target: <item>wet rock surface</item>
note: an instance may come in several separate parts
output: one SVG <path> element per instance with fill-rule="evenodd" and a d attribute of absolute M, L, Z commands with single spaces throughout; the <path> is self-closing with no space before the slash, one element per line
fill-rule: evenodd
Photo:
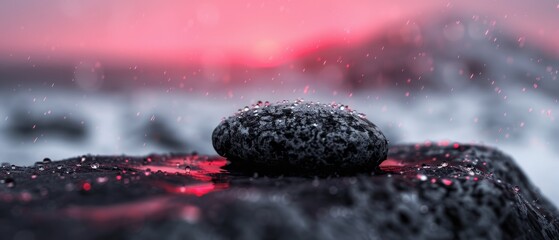
<path fill-rule="evenodd" d="M 285 101 L 274 104 L 261 103 L 241 109 L 234 115 L 223 120 L 215 129 L 212 136 L 213 145 L 217 152 L 231 161 L 233 165 L 240 165 L 239 169 L 255 168 L 260 171 L 273 172 L 285 174 L 306 174 L 310 172 L 320 174 L 365 172 L 374 170 L 386 157 L 388 149 L 388 141 L 378 127 L 365 118 L 365 116 L 351 109 L 346 105 L 313 103 L 298 100 L 294 102 Z"/>
<path fill-rule="evenodd" d="M 41 161 L 30 167 L 3 165 L 0 169 L 0 233 L 3 239 L 270 239 L 527 239 L 555 239 L 559 234 L 559 213 L 528 180 L 511 158 L 497 150 L 488 147 L 443 142 L 412 145 L 391 146 L 387 160 L 380 165 L 381 172 L 340 177 L 284 176 L 271 176 L 259 173 L 251 174 L 223 169 L 228 163 L 224 158 L 192 155 L 156 155 L 145 157 L 114 156 L 110 157 L 86 156 L 59 161 Z"/>

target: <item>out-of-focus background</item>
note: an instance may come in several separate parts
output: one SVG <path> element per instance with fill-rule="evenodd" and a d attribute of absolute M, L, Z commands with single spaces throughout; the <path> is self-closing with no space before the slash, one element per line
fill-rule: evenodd
<path fill-rule="evenodd" d="M 181 152 L 215 153 L 211 145 L 211 132 L 222 118 L 245 106 L 260 100 L 274 101 L 301 98 L 311 101 L 344 103 L 365 114 L 385 132 L 392 144 L 400 143 L 449 140 L 494 146 L 513 156 L 533 181 L 554 203 L 559 204 L 559 190 L 554 186 L 559 180 L 555 171 L 559 168 L 559 127 L 557 123 L 559 88 L 559 1 L 487 0 L 455 1 L 426 0 L 356 1 L 251 1 L 127 1 L 3 0 L 0 4 L 0 161 L 21 165 L 29 165 L 46 157 L 61 159 L 86 154 L 117 154 L 140 155 L 152 153 Z"/>

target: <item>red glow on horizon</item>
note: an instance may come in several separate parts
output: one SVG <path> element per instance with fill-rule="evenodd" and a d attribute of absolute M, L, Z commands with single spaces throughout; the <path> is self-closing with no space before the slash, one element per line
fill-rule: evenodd
<path fill-rule="evenodd" d="M 417 1 L 406 0 L 378 1 L 357 0 L 349 2 L 325 0 L 318 4 L 314 1 L 220 1 L 186 2 L 182 1 L 156 2 L 142 0 L 132 1 L 70 1 L 56 0 L 48 2 L 34 0 L 30 1 L 0 1 L 0 59 L 9 59 L 13 56 L 28 57 L 50 61 L 97 59 L 104 61 L 138 61 L 188 63 L 207 61 L 211 64 L 243 64 L 261 66 L 273 66 L 321 46 L 332 44 L 354 45 L 396 22 L 412 21 L 455 12 L 469 14 L 494 16 L 498 24 L 511 26 L 527 41 L 543 42 L 557 51 L 559 30 L 546 23 L 559 21 L 555 8 L 550 8 L 544 3 L 535 3 L 517 0 L 489 6 L 482 0 L 463 2 L 442 2 L 433 0 Z"/>

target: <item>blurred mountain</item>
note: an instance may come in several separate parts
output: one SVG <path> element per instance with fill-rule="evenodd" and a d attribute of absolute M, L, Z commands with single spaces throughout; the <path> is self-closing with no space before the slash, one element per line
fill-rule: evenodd
<path fill-rule="evenodd" d="M 494 20 L 478 17 L 467 17 L 445 16 L 445 17 L 423 21 L 409 21 L 403 24 L 396 24 L 375 35 L 368 41 L 357 46 L 342 46 L 332 47 L 307 54 L 296 60 L 296 64 L 305 68 L 308 74 L 323 76 L 339 82 L 345 87 L 359 91 L 370 89 L 391 89 L 401 92 L 436 91 L 447 91 L 453 88 L 457 90 L 465 88 L 488 89 L 492 90 L 496 86 L 514 85 L 523 88 L 541 88 L 546 94 L 557 95 L 559 88 L 558 79 L 559 57 L 546 54 L 545 49 L 529 43 L 525 37 L 515 37 L 513 33 L 499 27 Z"/>
<path fill-rule="evenodd" d="M 74 62 L 36 60 L 30 57 L 27 61 L 11 61 L 4 59 L 0 64 L 0 88 L 13 89 L 37 86 L 49 87 L 53 86 L 75 88 L 89 91 L 122 90 L 133 88 L 153 87 L 183 89 L 195 88 L 216 91 L 232 88 L 242 88 L 254 86 L 266 86 L 270 88 L 278 88 L 287 85 L 304 86 L 310 83 L 324 85 L 337 90 L 392 89 L 402 93 L 424 91 L 447 91 L 453 88 L 478 88 L 483 89 L 504 88 L 508 85 L 524 88 L 539 88 L 547 94 L 556 94 L 558 86 L 557 81 L 559 57 L 548 54 L 545 49 L 530 42 L 531 38 L 514 36 L 514 29 L 505 29 L 489 18 L 476 16 L 466 17 L 451 15 L 436 18 L 412 21 L 388 26 L 382 31 L 374 33 L 368 40 L 355 44 L 341 44 L 324 46 L 300 54 L 293 60 L 275 67 L 254 67 L 239 63 L 219 64 L 208 61 L 187 64 L 147 62 L 127 63 L 90 59 Z"/>

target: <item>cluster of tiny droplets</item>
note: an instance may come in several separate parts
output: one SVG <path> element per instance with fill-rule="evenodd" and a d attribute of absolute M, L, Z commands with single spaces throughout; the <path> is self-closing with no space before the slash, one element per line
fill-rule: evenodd
<path fill-rule="evenodd" d="M 234 115 L 237 118 L 242 118 L 242 115 L 247 114 L 251 110 L 254 116 L 258 116 L 259 109 L 268 107 L 271 105 L 269 101 L 259 101 L 251 106 L 246 106 L 238 110 Z M 347 105 L 339 104 L 334 102 L 329 104 L 322 104 L 323 106 L 335 109 L 329 113 L 334 114 L 334 110 L 336 110 L 338 110 L 350 113 L 352 115 L 356 115 L 360 118 L 365 119 L 366 115 L 362 113 L 356 112 L 358 111 L 352 109 Z M 288 100 L 284 100 L 276 102 L 277 105 L 284 104 L 291 104 L 290 108 L 292 109 L 304 103 L 308 104 L 306 106 L 309 108 L 314 105 L 321 105 L 320 102 L 312 102 L 314 101 L 306 102 L 303 98 L 299 98 L 292 102 Z M 222 118 L 223 122 L 226 118 Z"/>
<path fill-rule="evenodd" d="M 362 113 L 360 113 L 355 110 L 351 109 L 348 105 L 338 104 L 334 102 L 330 104 L 326 104 L 325 106 L 329 106 L 329 107 L 350 113 L 352 115 L 356 115 L 361 118 L 366 118 L 366 115 Z"/>

